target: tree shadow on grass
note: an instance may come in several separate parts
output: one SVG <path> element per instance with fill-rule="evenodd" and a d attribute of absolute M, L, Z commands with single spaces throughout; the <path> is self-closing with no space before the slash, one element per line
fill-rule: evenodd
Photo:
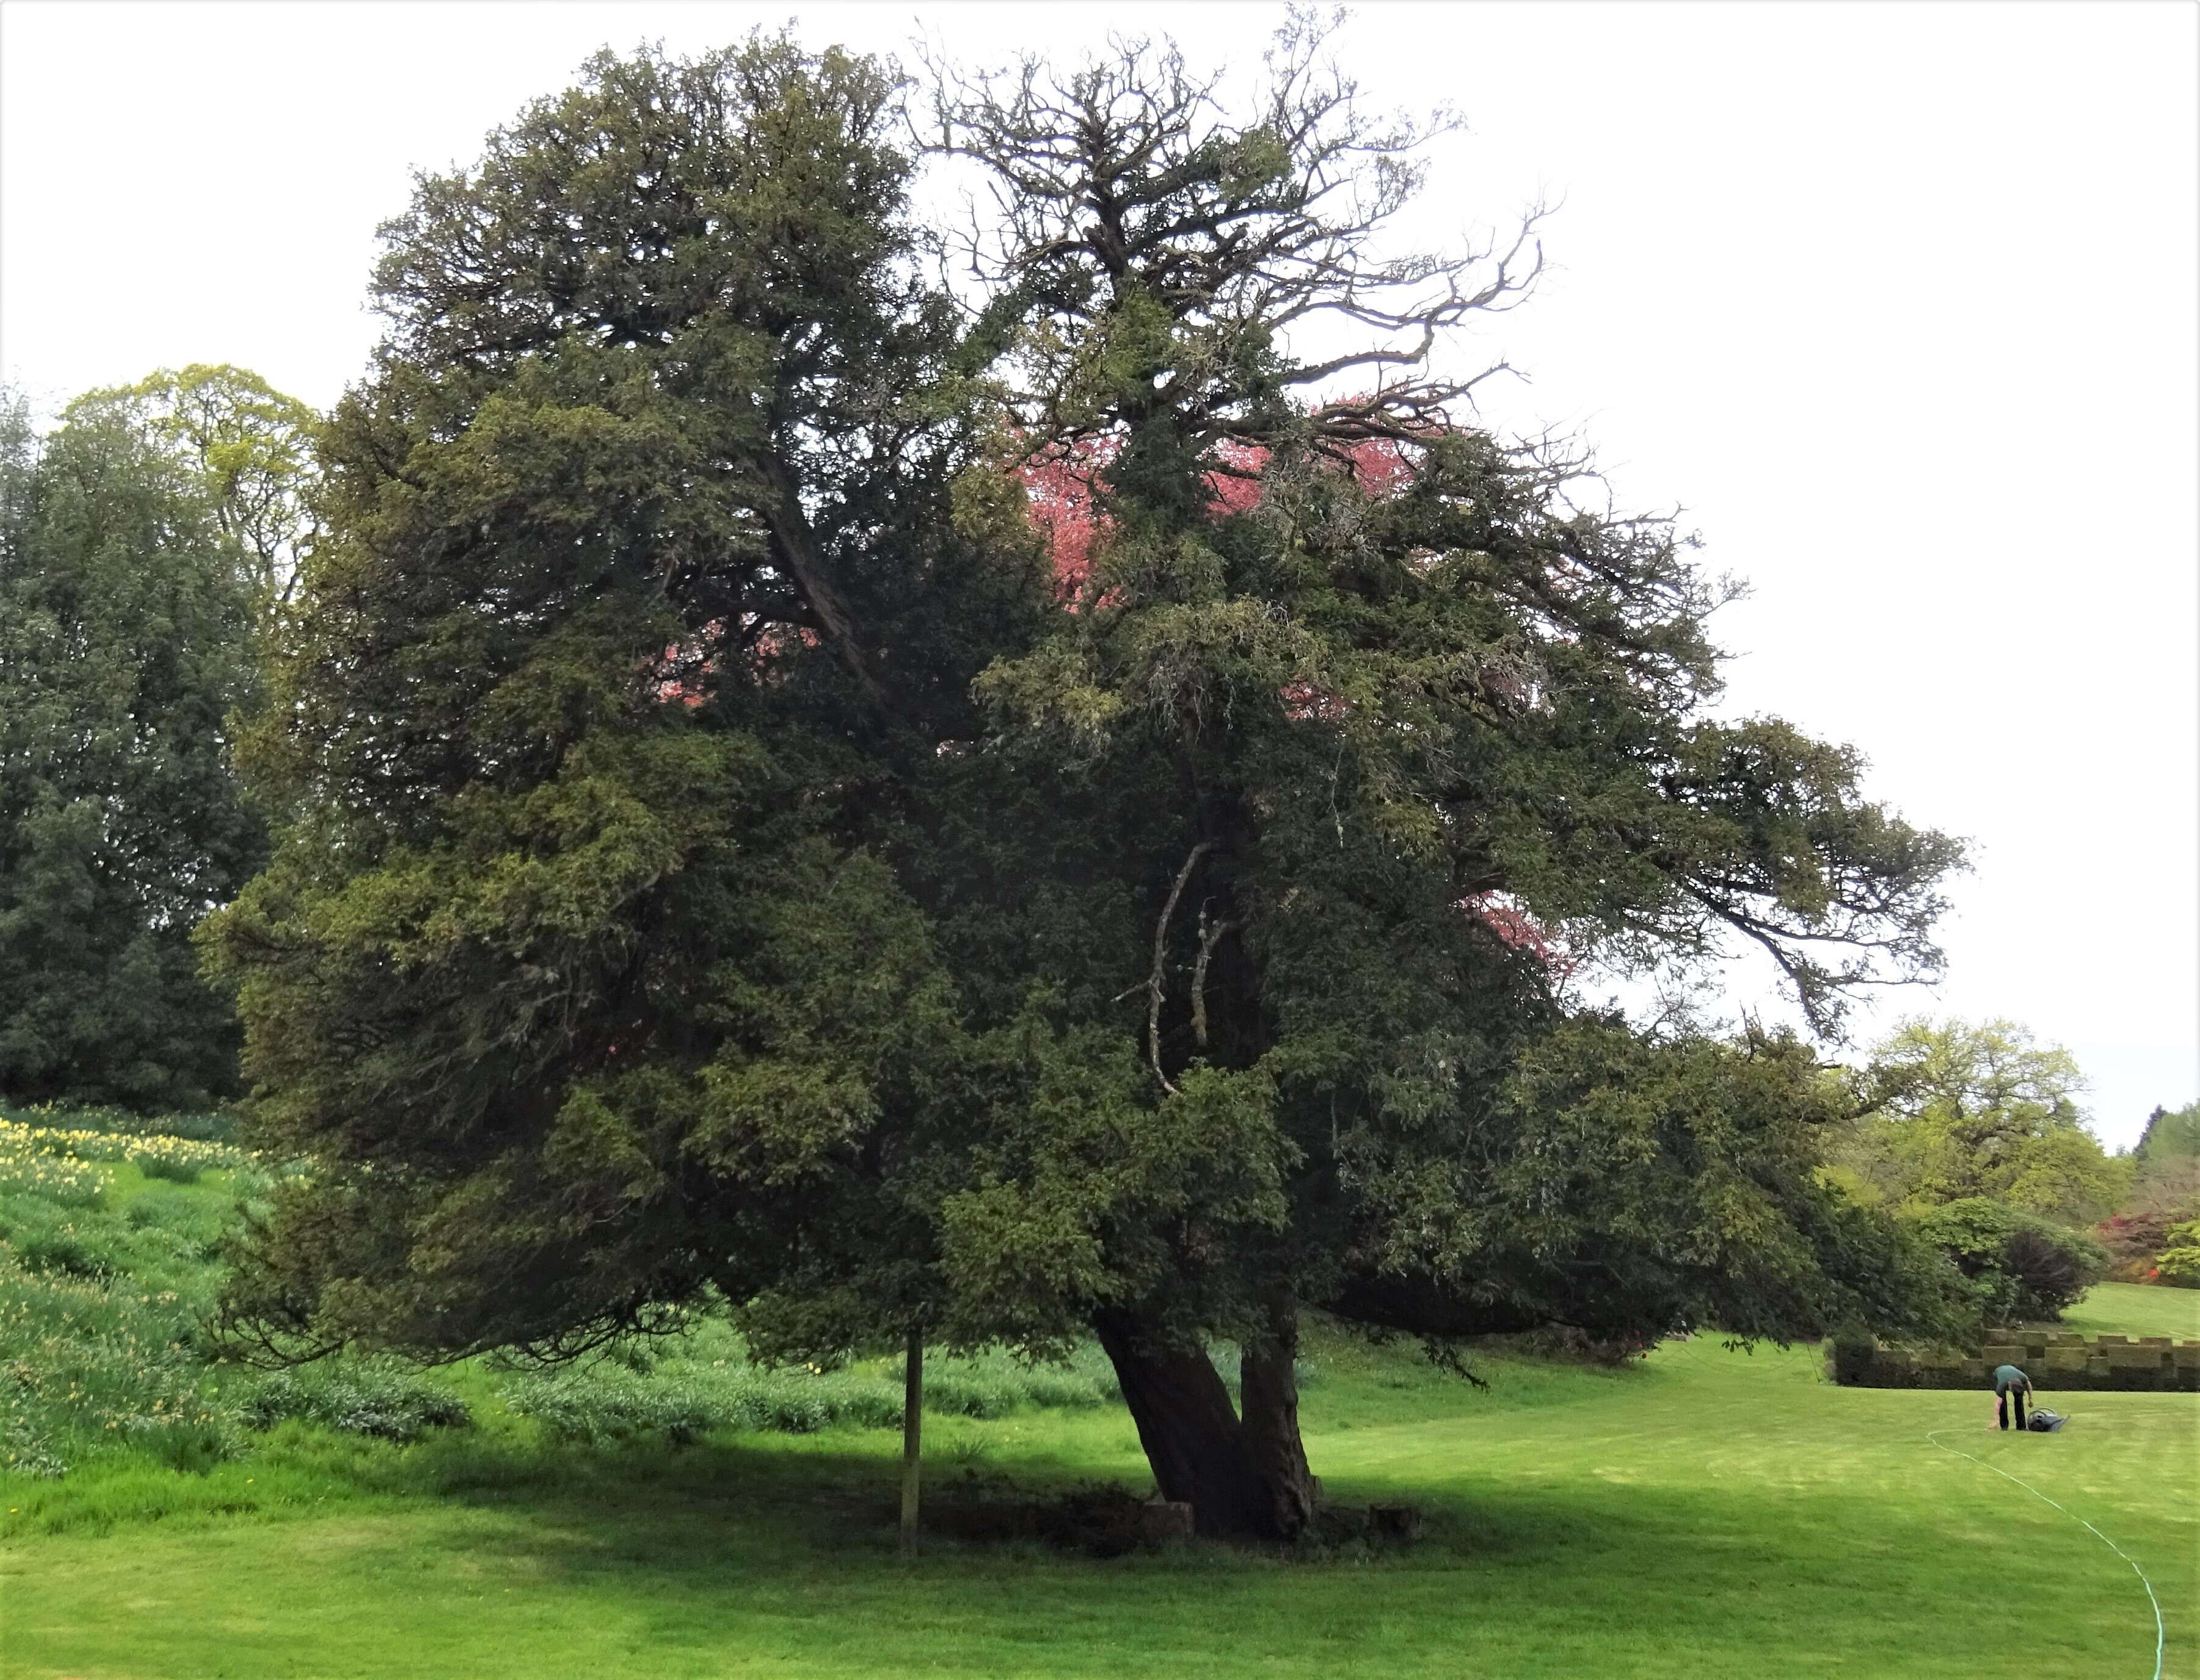
<path fill-rule="evenodd" d="M 1750 1650 L 1776 1650 L 1797 1671 L 1963 1673 L 1983 1638 L 2006 1623 L 2012 1584 L 2006 1559 L 1957 1554 L 1930 1512 L 1881 1511 L 1866 1521 L 1836 1494 L 1564 1484 L 1487 1489 L 1428 1500 L 1425 1537 L 1415 1545 L 1378 1553 L 1287 1552 L 1197 1542 L 1103 1561 L 1021 1540 L 990 1543 L 929 1535 L 914 1557 L 898 1554 L 890 1460 L 817 1443 L 799 1452 L 707 1443 L 677 1454 L 600 1454 L 557 1485 L 449 1487 L 475 1516 L 466 1546 L 488 1570 L 611 1604 L 652 1649 L 673 1650 L 739 1635 L 754 1648 L 798 1651 L 821 1671 L 863 1672 L 882 1648 L 956 1652 L 959 1672 L 1121 1671 L 1138 1660 L 1185 1664 L 1227 1635 L 1248 1666 L 1285 1661 L 1293 1671 L 1355 1671 L 1374 1618 L 1407 1642 L 1387 1668 L 1417 1673 L 1429 1637 L 1454 1644 L 1452 1672 L 1470 1656 L 1501 1673 L 1663 1671 L 1665 1660 L 1708 1662 L 1708 1672 L 1752 1673 Z M 1040 1498 L 1074 1485 L 1077 1467 L 1035 1457 L 1016 1463 L 1015 1492 Z M 2098 1653 L 2080 1637 L 2064 1654 L 2081 1663 Z M 1080 1669 L 1072 1646 L 1101 1641 Z"/>
<path fill-rule="evenodd" d="M 1117 1674 L 1151 1667 L 1195 1672 L 1756 1676 L 1766 1671 L 1967 1676 L 1997 1639 L 2018 1639 L 2038 1662 L 2092 1673 L 2138 1638 L 2108 1577 L 1994 1509 L 1993 1544 L 1980 1545 L 1937 1490 L 1894 1501 L 1828 1486 L 1605 1483 L 1583 1465 L 1542 1479 L 1460 1464 L 1458 1443 L 1419 1467 L 1443 1486 L 1417 1493 L 1413 1466 L 1332 1485 L 1335 1499 L 1414 1498 L 1429 1519 L 1418 1545 L 1378 1553 L 1284 1554 L 1195 1542 L 1103 1561 L 1024 1540 L 980 1543 L 932 1535 L 908 1558 L 896 1546 L 893 1437 L 847 1433 L 573 1449 L 486 1431 L 358 1458 L 383 1499 L 339 1500 L 284 1522 L 223 1522 L 208 1537 L 134 1530 L 126 1590 L 187 1595 L 192 1616 L 131 1629 L 122 1672 L 190 1673 L 217 1633 L 230 1673 L 287 1673 L 298 1649 L 342 1656 L 310 1671 L 347 1676 L 717 1676 L 748 1664 L 799 1674 Z M 960 1479 L 1045 1498 L 1090 1479 L 1106 1458 L 1097 1436 L 1021 1443 L 973 1479 L 944 1466 L 933 1480 L 945 1503 Z M 73 1546 L 38 1590 L 49 1619 L 113 1614 L 114 1594 L 72 1604 L 68 1575 L 97 1560 Z"/>

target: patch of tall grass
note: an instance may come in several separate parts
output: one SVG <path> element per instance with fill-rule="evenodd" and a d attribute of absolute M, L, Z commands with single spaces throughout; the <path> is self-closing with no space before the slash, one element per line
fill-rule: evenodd
<path fill-rule="evenodd" d="M 175 1468 L 198 1468 L 226 1456 L 233 1449 L 231 1419 L 203 1389 L 204 1361 L 193 1347 L 195 1324 L 191 1304 L 173 1290 L 145 1290 L 130 1280 L 32 1269 L 14 1256 L 0 1256 L 0 1464 L 20 1473 L 56 1477 L 85 1456 L 120 1449 L 136 1449 Z"/>
<path fill-rule="evenodd" d="M 766 1367 L 751 1362 L 740 1338 L 721 1321 L 705 1320 L 676 1342 L 629 1350 L 581 1367 L 548 1373 L 517 1371 L 498 1392 L 509 1411 L 535 1420 L 560 1438 L 590 1442 L 658 1437 L 683 1443 L 715 1429 L 802 1434 L 832 1427 L 898 1428 L 905 1387 L 899 1358 L 874 1358 L 833 1371 L 810 1367 Z M 925 1361 L 925 1410 L 934 1415 L 991 1419 L 1029 1408 L 1075 1409 L 1100 1406 L 1120 1397 L 1112 1368 L 1097 1349 L 1087 1348 L 1062 1364 L 1031 1364 L 997 1350 L 967 1355 L 934 1355 Z"/>

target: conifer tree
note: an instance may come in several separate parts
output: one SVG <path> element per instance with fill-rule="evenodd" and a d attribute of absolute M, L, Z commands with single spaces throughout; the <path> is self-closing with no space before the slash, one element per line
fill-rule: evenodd
<path fill-rule="evenodd" d="M 230 1315 L 237 1333 L 279 1358 L 355 1340 L 437 1356 L 515 1345 L 555 1355 L 666 1325 L 706 1297 L 731 1305 L 758 1350 L 828 1354 L 920 1326 L 933 1307 L 928 1213 L 943 1185 L 957 1020 L 926 922 L 875 846 L 900 782 L 976 728 L 969 684 L 985 659 L 1027 642 L 1047 600 L 1044 575 L 968 401 L 951 311 L 917 280 L 889 67 L 764 35 L 697 60 L 600 55 L 572 90 L 530 106 L 465 173 L 426 179 L 387 238 L 375 291 L 392 325 L 369 378 L 338 407 L 322 442 L 328 526 L 301 580 L 296 625 L 248 761 L 286 820 L 272 866 L 208 931 L 214 960 L 239 983 L 261 1139 L 318 1159 L 242 1260 Z"/>
<path fill-rule="evenodd" d="M 766 1354 L 829 1357 L 869 1342 L 1053 1349 L 1096 1333 L 1115 1361 L 1160 1485 L 1212 1533 L 1290 1537 L 1314 1503 L 1290 1373 L 1302 1303 L 1431 1334 L 1556 1321 L 1620 1338 L 1712 1321 L 1746 1335 L 1811 1334 L 1840 1316 L 1916 1327 L 1940 1310 L 1928 1257 L 1817 1183 L 1811 1133 L 1846 1094 L 1794 1039 L 1660 1039 L 1571 1005 L 1553 942 L 1703 950 L 1727 929 L 1771 951 L 1821 1022 L 1848 985 L 1930 970 L 1936 883 L 1957 851 L 1862 798 L 1858 759 L 1774 721 L 1711 722 L 1711 589 L 1664 524 L 1580 512 L 1571 464 L 1474 431 L 1427 358 L 1440 334 L 1518 284 L 1445 256 L 1378 265 L 1369 241 L 1413 179 L 1410 157 L 1319 69 L 1319 36 L 1294 28 L 1261 113 L 1232 123 L 1172 56 L 1134 45 L 1083 71 L 940 86 L 939 143 L 998 173 L 1003 214 L 972 249 L 990 292 L 968 321 L 923 277 L 892 71 L 769 36 L 694 61 L 607 56 L 494 137 L 475 169 L 423 182 L 377 275 L 391 334 L 325 435 L 325 517 L 250 763 L 284 821 L 276 858 L 208 937 L 240 992 L 262 1139 L 318 1159 L 242 1255 L 231 1324 L 278 1358 L 358 1340 L 442 1357 L 498 1345 L 566 1354 L 722 1300 Z M 1061 591 L 1012 470 L 1018 452 L 1097 467 L 1090 570 Z M 1319 313 L 1375 333 L 1370 348 L 1294 360 L 1285 328 Z M 1212 1336 L 1243 1346 L 1242 1413 L 1207 1358 Z"/>
<path fill-rule="evenodd" d="M 1698 953 L 1737 937 L 1770 954 L 1814 1025 L 1831 1027 L 1849 987 L 1933 973 L 1937 884 L 1959 852 L 1861 796 L 1858 758 L 1772 719 L 1720 722 L 1708 617 L 1722 598 L 1664 521 L 1595 512 L 1580 461 L 1479 431 L 1431 354 L 1451 328 L 1512 298 L 1533 269 L 1533 219 L 1509 252 L 1380 255 L 1384 225 L 1417 186 L 1422 127 L 1371 120 L 1303 16 L 1280 34 L 1255 110 L 1237 118 L 1172 50 L 1127 40 L 1068 73 L 1032 59 L 994 76 L 938 75 L 936 144 L 991 173 L 1002 210 L 955 249 L 992 288 L 980 322 L 1037 459 L 1086 468 L 1096 528 L 1071 604 L 1029 655 L 997 661 L 979 681 L 993 729 L 968 774 L 991 785 L 939 813 L 952 856 L 991 852 L 991 898 L 939 909 L 943 940 L 980 1025 L 1021 986 L 1058 998 L 1060 1041 L 1114 1076 L 989 1109 L 981 1179 L 943 1204 L 945 1265 L 1010 1315 L 1089 1317 L 1114 1360 L 1163 1492 L 1194 1503 L 1202 1531 L 1290 1537 L 1314 1506 L 1290 1373 L 1301 1302 L 1435 1335 L 1553 1321 L 1638 1338 L 1709 1321 L 1748 1334 L 1809 1335 L 1852 1314 L 1891 1327 L 1934 1322 L 1945 1297 L 1915 1242 L 1817 1183 L 1813 1128 L 1844 1111 L 1841 1082 L 1794 1039 L 1753 1033 L 1735 1045 L 1656 1039 L 1569 1007 L 1536 928 L 1584 949 Z M 1238 1410 L 1204 1352 L 1217 1334 L 1243 1344 Z M 1343 349 L 1295 353 L 1317 321 Z M 983 834 L 970 811 L 1018 811 Z"/>

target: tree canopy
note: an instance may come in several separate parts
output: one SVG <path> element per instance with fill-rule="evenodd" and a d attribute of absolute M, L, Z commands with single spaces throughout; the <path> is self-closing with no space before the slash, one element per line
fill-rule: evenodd
<path fill-rule="evenodd" d="M 190 364 L 180 370 L 161 369 L 131 386 L 97 392 L 79 401 L 79 409 L 95 405 L 132 425 L 140 436 L 198 482 L 208 499 L 216 528 L 234 544 L 253 585 L 271 604 L 288 598 L 315 525 L 309 501 L 315 417 L 310 409 L 249 370 L 225 365 Z"/>
<path fill-rule="evenodd" d="M 248 762 L 283 820 L 273 860 L 206 935 L 241 999 L 262 1139 L 316 1157 L 243 1255 L 230 1325 L 278 1358 L 358 1340 L 444 1357 L 494 1345 L 566 1354 L 719 1301 L 769 1352 L 823 1359 L 906 1330 L 1042 1354 L 1095 1333 L 1115 1361 L 1160 1484 L 1210 1532 L 1294 1535 L 1313 1507 L 1290 1372 L 1302 1303 L 1436 1337 L 1553 1321 L 1638 1337 L 1712 1322 L 1751 1337 L 1944 1323 L 1945 1270 L 1904 1227 L 1820 1183 L 1817 1140 L 1852 1096 L 1793 1035 L 1659 1036 L 1571 1002 L 1556 953 L 1700 953 L 1735 938 L 1769 951 L 1820 1027 L 1853 986 L 1931 974 L 1939 883 L 1959 850 L 1863 797 L 1860 758 L 1773 719 L 1720 721 L 1708 617 L 1720 599 L 1667 524 L 1588 511 L 1578 461 L 1477 430 L 1430 357 L 1445 331 L 1518 287 L 1520 258 L 1381 258 L 1377 236 L 1413 184 L 1416 131 L 1370 121 L 1308 26 L 1292 26 L 1251 115 L 1233 117 L 1171 51 L 1132 42 L 1078 70 L 934 79 L 932 143 L 992 177 L 998 210 L 967 244 L 983 296 L 959 300 L 928 279 L 897 73 L 881 63 L 768 35 L 694 61 L 606 56 L 494 136 L 475 168 L 422 181 L 377 277 L 389 334 L 322 436 L 325 520 Z M 1060 576 L 1024 483 L 1067 462 L 1091 498 L 1086 552 Z M 1323 315 L 1369 334 L 1360 351 L 1302 360 L 1290 329 Z M 1242 1345 L 1238 1408 L 1204 1351 L 1214 1336 Z"/>
<path fill-rule="evenodd" d="M 2200 1103 L 2192 1103 L 2174 1111 L 2158 1105 L 2149 1115 L 2148 1121 L 2132 1152 L 2134 1161 L 2142 1163 L 2168 1163 L 2200 1159 Z"/>
<path fill-rule="evenodd" d="M 2025 1028 L 2008 1021 L 1936 1023 L 1919 1018 L 1899 1025 L 1874 1051 L 1871 1068 L 1886 1100 L 1843 1133 L 1833 1157 L 1849 1181 L 1870 1197 L 1916 1215 L 1957 1200 L 1986 1197 L 2020 1211 L 2075 1226 L 2089 1226 L 2121 1203 L 2132 1184 L 2128 1164 L 2109 1156 L 2091 1130 L 2077 1102 L 2085 1083 L 2074 1058 L 2060 1046 L 2038 1045 Z"/>
<path fill-rule="evenodd" d="M 42 445 L 15 400 L 0 414 L 0 1092 L 18 1099 L 190 1109 L 237 1094 L 237 1033 L 229 1003 L 202 982 L 189 935 L 201 916 L 231 899 L 265 858 L 264 824 L 242 797 L 229 760 L 231 716 L 255 703 L 260 629 L 273 567 L 289 564 L 274 508 L 301 494 L 305 412 L 240 370 L 196 368 L 79 398 Z"/>

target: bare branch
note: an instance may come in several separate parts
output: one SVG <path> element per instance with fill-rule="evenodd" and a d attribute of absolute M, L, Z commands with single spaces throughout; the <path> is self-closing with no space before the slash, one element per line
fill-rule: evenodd
<path fill-rule="evenodd" d="M 1379 249 L 1384 228 L 1425 184 L 1426 145 L 1460 126 L 1448 109 L 1419 120 L 1372 116 L 1327 49 L 1336 21 L 1300 11 L 1278 31 L 1249 108 L 1224 109 L 1218 78 L 1194 78 L 1173 44 L 1120 37 L 1073 71 L 1057 72 L 1032 56 L 992 73 L 965 73 L 924 54 L 933 91 L 924 143 L 933 155 L 972 159 L 992 176 L 987 220 L 940 243 L 1015 308 L 1018 329 L 1005 363 L 1017 422 L 1035 448 L 1068 445 L 1166 411 L 1191 435 L 1269 442 L 1291 415 L 1288 393 L 1366 370 L 1384 375 L 1374 398 L 1343 408 L 1319 406 L 1310 423 L 1317 436 L 1402 436 L 1435 424 L 1477 383 L 1430 372 L 1439 342 L 1475 314 L 1512 307 L 1541 272 L 1540 206 L 1529 212 L 1508 246 L 1401 254 Z M 1277 361 L 1278 332 L 1320 317 L 1365 329 L 1369 342 L 1298 366 Z M 1171 342 L 1140 325 L 1123 341 L 1153 345 L 1151 368 L 1114 365 L 1097 375 L 1090 348 L 1109 320 L 1149 321 L 1155 308 L 1174 327 Z"/>
<path fill-rule="evenodd" d="M 1202 903 L 1200 913 L 1197 954 L 1191 984 L 1192 1021 L 1196 1043 L 1203 1049 L 1208 1042 L 1205 990 L 1205 979 L 1213 951 L 1222 938 L 1236 928 L 1238 923 L 1223 918 L 1209 923 L 1206 904 Z"/>
<path fill-rule="evenodd" d="M 1201 841 L 1192 847 L 1175 878 L 1157 922 L 1155 933 L 1152 964 L 1148 982 L 1149 1001 L 1148 1031 L 1150 1063 L 1159 1082 L 1168 1094 L 1176 1095 L 1177 1089 L 1162 1072 L 1160 1046 L 1160 1014 L 1163 998 L 1167 928 L 1182 892 L 1202 856 L 1213 849 L 1213 842 Z"/>

